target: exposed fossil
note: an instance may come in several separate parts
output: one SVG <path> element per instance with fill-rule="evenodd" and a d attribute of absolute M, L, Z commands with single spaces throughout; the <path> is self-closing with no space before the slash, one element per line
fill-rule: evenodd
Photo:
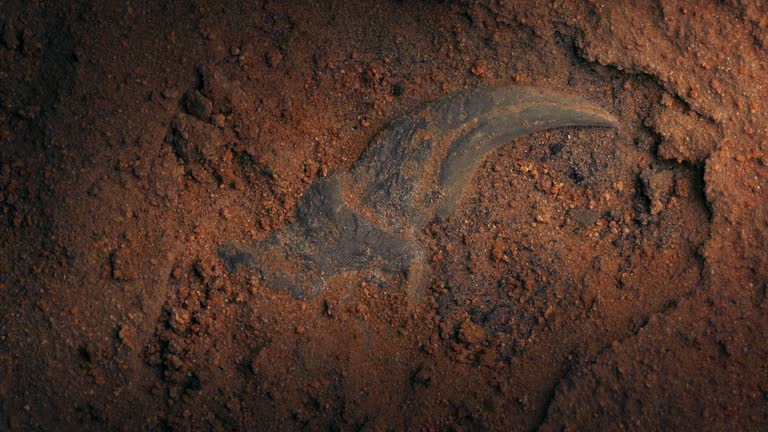
<path fill-rule="evenodd" d="M 218 253 L 232 270 L 241 264 L 256 270 L 260 278 L 271 288 L 289 290 L 295 297 L 313 297 L 324 289 L 327 277 L 346 271 L 367 270 L 389 274 L 406 272 L 408 293 L 413 297 L 426 283 L 424 252 L 417 236 L 420 229 L 435 216 L 449 216 L 461 200 L 466 185 L 483 158 L 498 147 L 526 134 L 560 127 L 617 127 L 617 121 L 612 115 L 584 100 L 550 91 L 526 87 L 506 88 L 480 88 L 444 96 L 424 105 L 421 109 L 393 122 L 379 133 L 349 172 L 340 172 L 314 182 L 297 203 L 297 222 L 275 232 L 267 239 L 246 247 L 224 244 L 219 247 Z"/>

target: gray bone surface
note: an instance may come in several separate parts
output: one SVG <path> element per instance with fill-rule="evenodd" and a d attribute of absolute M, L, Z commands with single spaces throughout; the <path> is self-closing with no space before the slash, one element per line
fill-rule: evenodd
<path fill-rule="evenodd" d="M 225 243 L 218 248 L 219 254 L 231 270 L 243 265 L 256 271 L 268 286 L 277 289 L 286 289 L 299 298 L 313 297 L 324 289 L 327 278 L 345 271 L 378 271 L 387 274 L 406 273 L 409 296 L 414 296 L 425 282 L 424 252 L 417 238 L 418 231 L 435 216 L 448 216 L 455 210 L 473 173 L 485 157 L 495 149 L 517 138 L 534 132 L 563 127 L 617 127 L 617 120 L 607 112 L 580 98 L 528 87 L 480 88 L 447 95 L 426 104 L 419 110 L 393 122 L 377 135 L 349 172 L 341 172 L 313 183 L 297 204 L 297 222 L 272 233 L 268 239 L 244 248 Z"/>

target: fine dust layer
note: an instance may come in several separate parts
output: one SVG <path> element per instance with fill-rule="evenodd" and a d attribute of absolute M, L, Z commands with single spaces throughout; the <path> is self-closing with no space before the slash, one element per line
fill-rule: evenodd
<path fill-rule="evenodd" d="M 766 4 L 744 0 L 716 2 L 316 1 L 36 2 L 9 0 L 0 7 L 0 430 L 768 430 L 768 140 L 768 33 Z M 565 103 L 571 110 L 594 117 L 547 125 L 519 122 L 519 115 L 550 115 Z"/>

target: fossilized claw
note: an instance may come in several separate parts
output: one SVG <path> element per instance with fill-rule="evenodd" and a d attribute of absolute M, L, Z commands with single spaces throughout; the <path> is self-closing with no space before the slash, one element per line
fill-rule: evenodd
<path fill-rule="evenodd" d="M 498 147 L 526 134 L 561 127 L 617 127 L 617 121 L 612 115 L 580 98 L 528 87 L 480 88 L 448 95 L 428 103 L 416 112 L 396 120 L 379 133 L 349 172 L 341 172 L 313 183 L 297 204 L 297 222 L 271 234 L 268 239 L 248 247 L 238 247 L 228 244 L 219 247 L 219 254 L 233 270 L 239 263 L 256 270 L 267 285 L 277 289 L 288 289 L 295 297 L 311 297 L 324 290 L 326 278 L 341 272 L 355 270 L 375 270 L 387 273 L 405 273 L 409 292 L 413 297 L 424 284 L 426 268 L 421 245 L 417 238 L 418 231 L 435 216 L 448 216 L 455 210 L 473 173 L 485 156 Z"/>

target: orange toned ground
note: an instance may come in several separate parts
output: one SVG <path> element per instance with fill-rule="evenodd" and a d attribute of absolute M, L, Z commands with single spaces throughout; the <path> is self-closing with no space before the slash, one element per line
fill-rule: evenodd
<path fill-rule="evenodd" d="M 0 430 L 440 430 L 767 429 L 768 417 L 768 8 L 755 2 L 526 2 L 483 1 L 213 2 L 72 2 L 2 1 L 0 13 Z M 585 97 L 620 118 L 618 131 L 563 129 L 519 139 L 493 154 L 474 177 L 457 215 L 432 221 L 422 235 L 433 274 L 421 303 L 412 309 L 398 280 L 375 284 L 358 273 L 335 277 L 317 298 L 302 301 L 263 285 L 246 273 L 229 274 L 215 250 L 224 241 L 247 244 L 292 221 L 295 201 L 315 178 L 351 166 L 377 130 L 427 101 L 459 89 L 518 84 L 542 87 Z"/>

